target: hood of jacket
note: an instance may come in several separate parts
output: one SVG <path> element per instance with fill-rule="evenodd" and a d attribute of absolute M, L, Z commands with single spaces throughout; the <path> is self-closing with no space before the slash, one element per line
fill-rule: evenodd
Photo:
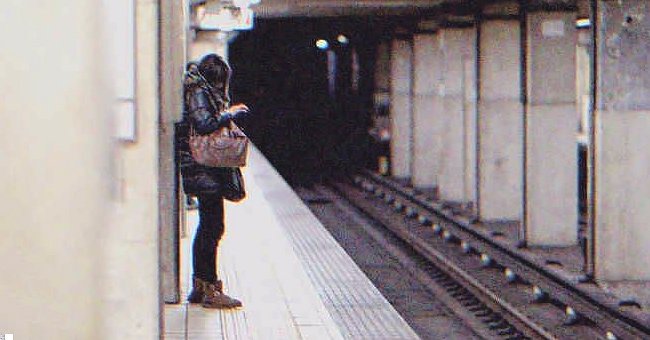
<path fill-rule="evenodd" d="M 219 111 L 228 107 L 229 102 L 229 98 L 225 97 L 214 88 L 206 78 L 202 75 L 196 62 L 191 62 L 187 64 L 183 82 L 185 89 L 200 88 L 208 94 L 208 97 L 214 107 L 218 109 Z"/>

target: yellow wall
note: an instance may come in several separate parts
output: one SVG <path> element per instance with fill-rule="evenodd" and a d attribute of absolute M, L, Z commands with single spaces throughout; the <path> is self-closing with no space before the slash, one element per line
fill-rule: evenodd
<path fill-rule="evenodd" d="M 102 306 L 100 273 L 104 270 L 100 262 L 104 247 L 104 232 L 110 228 L 107 219 L 110 196 L 111 170 L 109 93 L 104 84 L 101 41 L 97 40 L 102 13 L 97 11 L 100 0 L 51 0 L 35 5 L 32 1 L 2 1 L 0 16 L 0 60 L 3 70 L 0 74 L 2 132 L 0 136 L 0 157 L 2 168 L 0 179 L 1 204 L 0 209 L 0 302 L 0 333 L 13 333 L 15 339 L 98 339 L 100 334 L 99 315 Z"/>

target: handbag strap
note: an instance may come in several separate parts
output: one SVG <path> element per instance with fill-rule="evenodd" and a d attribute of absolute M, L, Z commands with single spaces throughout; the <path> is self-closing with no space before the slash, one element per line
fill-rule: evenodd
<path fill-rule="evenodd" d="M 218 129 L 211 133 L 209 134 L 212 134 L 216 132 L 220 132 L 222 136 L 223 135 L 227 135 L 231 137 L 241 137 L 245 136 L 245 135 L 241 129 L 231 120 L 228 125 L 223 126 L 218 128 Z M 189 137 L 195 137 L 199 136 L 194 127 L 190 122 L 189 124 Z M 221 132 L 225 129 L 227 132 L 225 133 Z"/>

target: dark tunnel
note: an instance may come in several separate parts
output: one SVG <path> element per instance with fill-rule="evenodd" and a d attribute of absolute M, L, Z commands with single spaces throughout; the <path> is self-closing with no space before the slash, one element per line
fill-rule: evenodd
<path fill-rule="evenodd" d="M 233 103 L 244 102 L 252 109 L 241 121 L 241 125 L 255 144 L 289 182 L 304 184 L 345 173 L 352 168 L 373 166 L 376 162 L 376 154 L 379 147 L 368 134 L 373 110 L 374 70 L 376 48 L 385 31 L 382 24 L 371 18 L 352 18 L 286 19 L 258 20 L 255 30 L 241 33 L 230 46 L 230 61 L 234 70 L 232 85 Z"/>

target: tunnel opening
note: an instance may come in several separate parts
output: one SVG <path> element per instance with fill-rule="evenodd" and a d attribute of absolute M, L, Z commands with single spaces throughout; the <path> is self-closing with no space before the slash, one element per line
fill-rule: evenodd
<path fill-rule="evenodd" d="M 398 168 L 401 163 L 413 166 L 413 160 L 400 162 L 395 155 L 410 153 L 406 148 L 391 150 L 391 136 L 393 145 L 410 145 L 416 137 L 399 140 L 394 118 L 406 117 L 414 127 L 422 127 L 424 123 L 410 116 L 416 109 L 403 115 L 395 110 L 403 108 L 395 98 L 395 79 L 399 78 L 392 69 L 398 57 L 393 43 L 402 39 L 413 54 L 417 42 L 408 34 L 433 35 L 427 31 L 418 31 L 422 18 L 403 16 L 380 17 L 362 16 L 343 17 L 302 17 L 257 19 L 254 30 L 239 33 L 229 46 L 229 58 L 234 70 L 232 86 L 234 102 L 248 103 L 252 110 L 243 121 L 243 127 L 255 144 L 292 185 L 299 186 L 364 168 L 390 176 L 406 186 L 426 192 L 435 189 L 420 186 L 410 177 L 402 177 Z M 577 42 L 575 78 L 577 108 L 576 117 L 578 139 L 576 160 L 571 165 L 572 176 L 577 176 L 576 186 L 578 221 L 578 240 L 585 258 L 590 257 L 591 228 L 589 224 L 591 144 L 590 130 L 592 105 L 592 54 L 588 27 L 580 26 Z M 463 118 L 463 161 L 465 174 L 463 198 L 470 201 L 468 213 L 479 216 L 479 182 L 472 173 L 481 170 L 475 157 L 479 154 L 477 136 L 480 132 L 473 124 L 478 124 L 478 112 L 469 105 Z M 462 52 L 461 70 L 455 77 L 461 78 L 461 93 L 471 102 L 479 76 L 472 60 L 481 57 Z M 410 80 L 410 86 L 415 86 L 414 73 L 423 71 L 414 67 L 401 78 Z M 429 87 L 425 91 L 434 98 L 447 83 Z M 411 101 L 416 90 L 409 88 L 403 99 Z M 416 56 L 404 57 L 405 64 L 415 62 Z M 420 48 L 423 43 L 436 44 L 432 40 L 418 40 Z M 419 163 L 419 169 L 427 168 L 433 163 Z M 481 49 L 476 43 L 470 43 L 468 49 L 474 48 Z M 449 43 L 455 42 L 451 35 L 445 36 Z M 433 190 L 432 198 L 439 194 Z M 420 79 L 429 76 L 420 74 Z M 446 175 L 452 172 L 445 168 Z"/>
<path fill-rule="evenodd" d="M 233 103 L 244 102 L 252 109 L 242 120 L 242 126 L 256 145 L 290 183 L 305 184 L 375 164 L 377 146 L 368 132 L 372 124 L 375 54 L 379 42 L 387 30 L 384 24 L 371 17 L 259 19 L 254 30 L 241 33 L 229 47 L 230 61 L 234 70 L 232 85 Z"/>

